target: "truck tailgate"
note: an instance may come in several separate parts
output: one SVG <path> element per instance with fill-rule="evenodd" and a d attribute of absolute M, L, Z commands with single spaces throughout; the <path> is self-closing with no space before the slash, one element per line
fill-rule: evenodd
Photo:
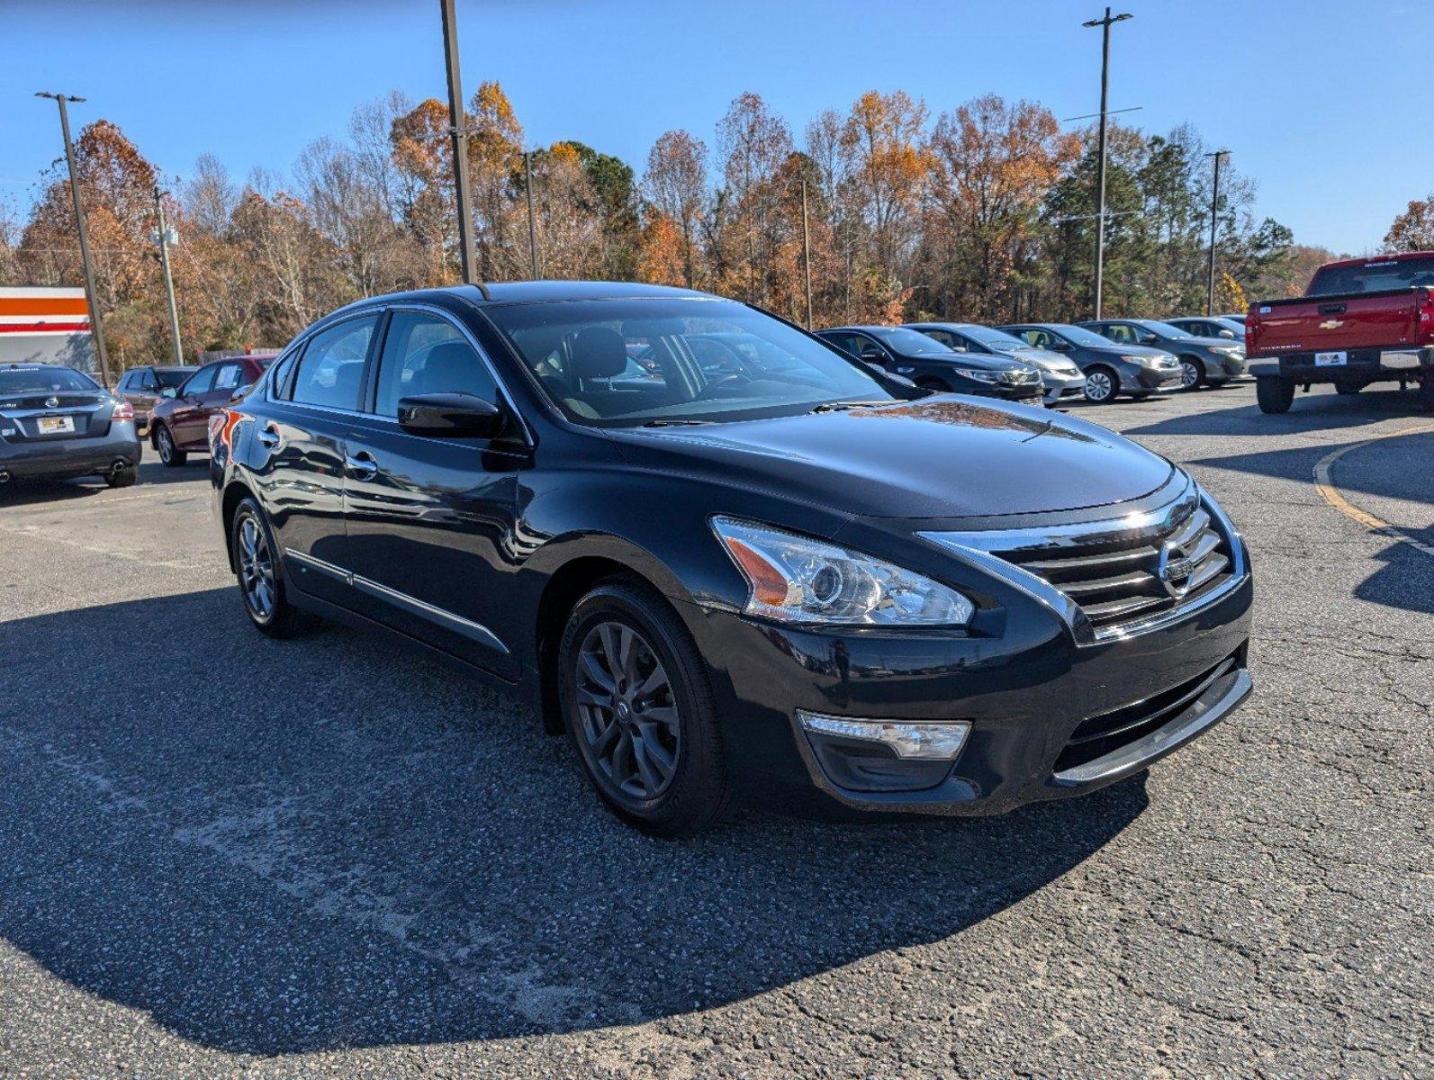
<path fill-rule="evenodd" d="M 1376 293 L 1322 296 L 1263 302 L 1252 308 L 1246 324 L 1247 352 L 1250 356 L 1334 350 L 1393 349 L 1423 345 L 1419 316 L 1429 293 L 1424 287 L 1417 287 Z"/>

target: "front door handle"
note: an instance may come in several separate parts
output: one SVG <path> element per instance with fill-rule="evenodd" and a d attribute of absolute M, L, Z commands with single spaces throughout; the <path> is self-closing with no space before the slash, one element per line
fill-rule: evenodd
<path fill-rule="evenodd" d="M 364 482 L 371 480 L 378 474 L 379 466 L 375 459 L 366 451 L 361 451 L 357 454 L 346 456 L 345 461 L 346 473 L 353 479 Z"/>
<path fill-rule="evenodd" d="M 256 437 L 260 444 L 268 448 L 274 448 L 280 443 L 280 436 L 272 425 L 268 425 L 257 433 Z"/>

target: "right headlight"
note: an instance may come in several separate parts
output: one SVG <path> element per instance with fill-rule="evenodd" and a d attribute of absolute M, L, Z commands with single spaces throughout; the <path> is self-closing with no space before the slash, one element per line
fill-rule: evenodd
<path fill-rule="evenodd" d="M 860 626 L 965 626 L 975 610 L 970 599 L 941 583 L 873 557 L 795 533 L 725 517 L 712 518 L 712 529 L 750 586 L 745 613 L 786 622 Z"/>

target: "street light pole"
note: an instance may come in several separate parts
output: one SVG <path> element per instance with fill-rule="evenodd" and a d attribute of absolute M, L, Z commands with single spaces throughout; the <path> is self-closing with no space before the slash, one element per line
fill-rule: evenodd
<path fill-rule="evenodd" d="M 1098 26 L 1102 28 L 1102 57 L 1097 175 L 1098 198 L 1094 296 L 1094 318 L 1100 319 L 1102 315 L 1103 267 L 1105 240 L 1106 195 L 1107 119 L 1107 101 L 1110 46 L 1110 27 L 1115 23 L 1133 17 L 1128 12 L 1112 16 L 1110 7 L 1106 7 L 1104 17 L 1084 22 L 1082 27 L 1091 28 Z"/>
<path fill-rule="evenodd" d="M 73 148 L 68 121 L 67 102 L 84 102 L 86 98 L 57 93 L 37 92 L 35 96 L 54 99 L 58 104 L 78 237 L 81 253 L 91 331 L 103 383 L 106 389 L 111 386 L 108 361 L 101 324 L 101 318 L 85 219 L 80 192 Z"/>
<path fill-rule="evenodd" d="M 805 176 L 801 180 L 802 214 L 802 232 L 803 240 L 806 313 L 807 330 L 812 330 L 814 326 L 810 244 L 808 218 L 808 186 Z"/>
<path fill-rule="evenodd" d="M 530 239 L 530 263 L 531 277 L 534 281 L 539 279 L 539 263 L 536 233 L 533 186 L 533 177 L 531 165 L 531 152 L 525 152 L 524 156 L 528 222 Z"/>
<path fill-rule="evenodd" d="M 1219 190 L 1220 168 L 1221 157 L 1230 155 L 1228 149 L 1221 149 L 1204 156 L 1213 158 L 1213 173 L 1210 238 L 1207 277 L 1207 317 L 1213 316 L 1215 287 L 1215 255 Z"/>
<path fill-rule="evenodd" d="M 468 140 L 461 84 L 456 19 L 453 0 L 440 0 L 446 63 L 458 222 L 461 273 L 464 283 L 475 284 L 487 299 L 488 293 L 477 272 L 473 233 L 467 148 Z"/>
<path fill-rule="evenodd" d="M 170 266 L 168 231 L 160 188 L 156 183 L 154 191 L 157 225 L 157 236 L 167 300 L 175 364 L 181 367 L 184 363 L 175 295 Z"/>

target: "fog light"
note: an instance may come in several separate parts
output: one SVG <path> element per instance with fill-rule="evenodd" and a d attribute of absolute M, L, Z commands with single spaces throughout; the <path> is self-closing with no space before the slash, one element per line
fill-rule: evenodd
<path fill-rule="evenodd" d="M 970 721 L 937 721 L 901 722 L 844 718 L 812 713 L 800 709 L 795 712 L 804 730 L 819 734 L 884 744 L 902 759 L 937 761 L 953 761 L 964 746 L 971 728 Z"/>

